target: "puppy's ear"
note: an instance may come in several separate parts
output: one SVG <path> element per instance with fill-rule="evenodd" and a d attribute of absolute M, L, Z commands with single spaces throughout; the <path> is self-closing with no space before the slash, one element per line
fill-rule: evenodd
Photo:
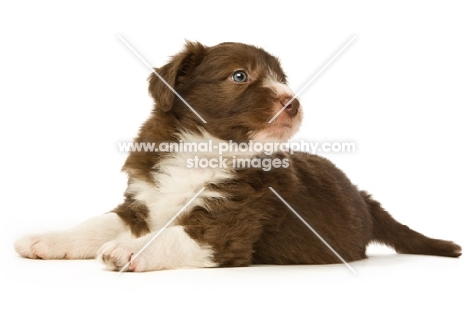
<path fill-rule="evenodd" d="M 165 84 L 156 74 L 152 73 L 149 77 L 149 92 L 158 107 L 166 112 L 171 109 L 175 96 L 170 87 L 174 89 L 183 79 L 186 76 L 198 66 L 202 61 L 205 55 L 206 47 L 198 42 L 191 42 L 187 41 L 184 50 L 178 54 L 172 57 L 171 61 L 167 64 L 160 68 L 155 68 L 156 71 L 168 85 Z"/>

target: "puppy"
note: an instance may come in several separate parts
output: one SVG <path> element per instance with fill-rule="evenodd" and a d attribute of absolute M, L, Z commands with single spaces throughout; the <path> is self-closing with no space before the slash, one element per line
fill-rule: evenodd
<path fill-rule="evenodd" d="M 69 230 L 28 236 L 15 242 L 15 249 L 22 257 L 49 259 L 74 259 L 99 258 L 110 270 L 146 271 L 190 267 L 213 267 L 246 266 L 253 264 L 328 264 L 366 259 L 366 246 L 371 242 L 383 243 L 402 253 L 459 257 L 462 248 L 453 242 L 429 238 L 397 222 L 368 193 L 358 190 L 338 168 L 325 158 L 301 152 L 292 154 L 279 151 L 267 156 L 264 152 L 229 150 L 220 159 L 217 150 L 178 150 L 162 151 L 131 151 L 123 167 L 129 178 L 123 203 L 110 212 L 91 219 Z M 300 104 L 287 85 L 287 79 L 277 59 L 260 48 L 238 43 L 223 43 L 209 48 L 199 43 L 187 42 L 184 50 L 173 57 L 171 61 L 149 77 L 149 92 L 156 103 L 151 115 L 141 128 L 134 143 L 151 143 L 157 146 L 211 142 L 215 147 L 223 144 L 286 142 L 299 128 L 303 114 Z M 291 211 L 273 190 L 336 251 L 337 255 Z M 194 165 L 203 159 L 220 165 Z M 262 166 L 266 163 L 277 163 L 270 170 Z M 235 165 L 239 159 L 244 159 L 244 165 Z M 260 165 L 245 165 L 246 161 Z M 273 122 L 268 122 L 279 112 Z"/>

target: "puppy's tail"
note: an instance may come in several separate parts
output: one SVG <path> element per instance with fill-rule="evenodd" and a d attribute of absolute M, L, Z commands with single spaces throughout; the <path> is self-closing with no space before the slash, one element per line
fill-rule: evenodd
<path fill-rule="evenodd" d="M 375 200 L 365 191 L 360 191 L 361 195 L 369 208 L 373 221 L 373 230 L 372 241 L 378 242 L 394 248 L 397 253 L 431 255 L 453 257 L 459 257 L 462 253 L 462 248 L 454 242 L 429 238 L 396 221 L 389 213 L 382 208 L 379 202 Z"/>

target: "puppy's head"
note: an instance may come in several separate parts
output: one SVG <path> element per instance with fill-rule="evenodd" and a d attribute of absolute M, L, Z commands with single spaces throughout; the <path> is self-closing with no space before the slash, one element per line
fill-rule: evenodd
<path fill-rule="evenodd" d="M 259 48 L 241 43 L 224 43 L 211 47 L 206 47 L 199 43 L 187 42 L 184 50 L 173 57 L 169 63 L 156 70 L 165 82 L 153 73 L 149 79 L 149 91 L 156 104 L 155 113 L 173 115 L 183 130 L 189 130 L 201 126 L 212 135 L 224 140 L 243 141 L 249 140 L 264 141 L 284 141 L 290 138 L 299 128 L 302 118 L 302 110 L 297 99 L 291 100 L 294 96 L 287 84 L 287 80 L 278 59 Z M 207 123 L 202 122 L 173 91 L 179 94 Z M 288 103 L 287 107 L 272 121 L 270 120 Z"/>

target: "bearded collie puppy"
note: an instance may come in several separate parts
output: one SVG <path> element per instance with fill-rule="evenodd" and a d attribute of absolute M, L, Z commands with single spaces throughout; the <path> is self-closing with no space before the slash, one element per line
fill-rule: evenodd
<path fill-rule="evenodd" d="M 260 48 L 240 43 L 224 43 L 211 47 L 194 42 L 187 42 L 184 49 L 149 77 L 149 92 L 154 100 L 154 109 L 135 139 L 135 143 L 150 143 L 156 146 L 154 151 L 131 151 L 123 167 L 128 176 L 128 183 L 123 202 L 110 212 L 90 219 L 71 229 L 27 236 L 15 242 L 15 249 L 22 257 L 46 259 L 75 259 L 98 258 L 111 270 L 148 271 L 176 268 L 246 266 L 253 264 L 329 264 L 366 259 L 366 246 L 371 242 L 379 242 L 394 248 L 399 253 L 423 254 L 456 257 L 461 256 L 461 247 L 453 242 L 429 238 L 394 220 L 371 195 L 353 185 L 342 171 L 325 158 L 307 153 L 278 151 L 270 153 L 240 148 L 241 144 L 247 145 L 285 142 L 299 129 L 303 114 L 300 103 L 287 85 L 287 79 L 278 59 Z M 185 145 L 209 144 L 210 148 L 186 150 Z M 163 151 L 155 151 L 169 145 L 181 147 Z M 230 149 L 220 154 L 221 145 L 228 145 Z"/>

